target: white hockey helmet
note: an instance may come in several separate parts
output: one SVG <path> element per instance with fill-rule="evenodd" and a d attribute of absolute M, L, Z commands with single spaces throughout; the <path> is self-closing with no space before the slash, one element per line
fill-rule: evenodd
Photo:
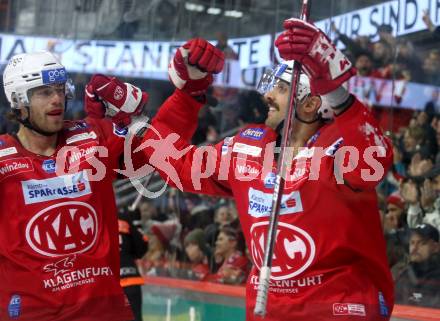
<path fill-rule="evenodd" d="M 257 89 L 263 95 L 268 92 L 272 90 L 278 81 L 282 80 L 290 84 L 291 82 L 294 60 L 285 61 L 277 65 L 271 69 L 266 69 L 258 84 Z M 302 100 L 311 93 L 309 79 L 306 74 L 302 73 L 301 72 L 298 87 L 297 97 L 300 101 Z"/>
<path fill-rule="evenodd" d="M 292 77 L 294 60 L 286 61 L 279 64 L 272 69 L 269 69 L 265 71 L 256 89 L 263 95 L 268 92 L 271 91 L 277 82 L 277 81 L 282 80 L 290 84 Z M 303 72 L 301 72 L 298 87 L 297 94 L 297 98 L 301 101 L 311 94 L 311 90 L 309 77 Z M 318 110 L 318 115 L 324 120 L 329 120 L 333 119 L 334 115 L 333 111 L 330 107 L 327 102 L 323 102 Z"/>
<path fill-rule="evenodd" d="M 9 61 L 3 73 L 3 81 L 5 94 L 12 108 L 20 108 L 20 105 L 29 106 L 30 102 L 29 90 L 39 87 L 55 84 L 65 84 L 66 98 L 68 99 L 73 97 L 73 92 L 74 88 L 72 82 L 68 77 L 64 66 L 59 61 L 53 53 L 46 51 L 38 51 L 40 52 L 18 54 L 13 56 Z"/>

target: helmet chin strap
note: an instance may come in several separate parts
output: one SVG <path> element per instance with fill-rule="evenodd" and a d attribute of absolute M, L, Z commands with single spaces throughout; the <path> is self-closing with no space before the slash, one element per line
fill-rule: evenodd
<path fill-rule="evenodd" d="M 24 119 L 22 119 L 20 114 L 19 110 L 16 109 L 15 111 L 18 117 L 17 118 L 17 119 L 22 125 L 31 130 L 41 135 L 48 137 L 52 136 L 56 134 L 56 132 L 48 132 L 36 127 L 30 120 L 30 108 L 27 106 L 24 107 L 28 110 L 28 116 Z"/>

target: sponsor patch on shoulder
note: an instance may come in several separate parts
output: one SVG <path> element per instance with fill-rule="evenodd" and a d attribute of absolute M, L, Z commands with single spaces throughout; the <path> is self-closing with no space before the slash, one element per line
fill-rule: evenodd
<path fill-rule="evenodd" d="M 123 137 L 123 138 L 127 135 L 128 131 L 128 128 L 126 127 L 118 127 L 114 122 L 113 125 L 113 132 L 116 136 Z"/>
<path fill-rule="evenodd" d="M 334 303 L 333 306 L 333 315 L 351 315 L 362 316 L 366 316 L 366 312 L 365 305 L 361 304 L 351 303 Z"/>
<path fill-rule="evenodd" d="M 96 133 L 93 131 L 89 131 L 91 132 L 82 133 L 74 135 L 66 139 L 66 144 L 71 144 L 80 141 L 90 139 L 96 139 L 97 137 Z"/>
<path fill-rule="evenodd" d="M 2 157 L 15 154 L 18 153 L 16 148 L 14 147 L 8 147 L 10 148 L 1 149 L 0 152 L 0 157 Z"/>
<path fill-rule="evenodd" d="M 87 122 L 81 121 L 74 124 L 74 125 L 66 129 L 69 131 L 75 131 L 81 129 L 86 129 L 90 126 L 86 123 Z"/>
<path fill-rule="evenodd" d="M 248 128 L 241 132 L 240 136 L 244 138 L 247 138 L 255 140 L 261 140 L 264 136 L 266 132 L 264 129 L 260 128 Z"/>
<path fill-rule="evenodd" d="M 261 154 L 262 148 L 255 146 L 245 144 L 237 142 L 233 144 L 233 152 L 242 153 L 240 154 L 250 155 L 256 157 L 260 156 Z"/>
<path fill-rule="evenodd" d="M 0 181 L 1 181 L 7 177 L 15 175 L 19 173 L 25 172 L 32 171 L 34 170 L 33 165 L 31 159 L 26 157 L 27 158 L 16 158 L 0 161 Z"/>

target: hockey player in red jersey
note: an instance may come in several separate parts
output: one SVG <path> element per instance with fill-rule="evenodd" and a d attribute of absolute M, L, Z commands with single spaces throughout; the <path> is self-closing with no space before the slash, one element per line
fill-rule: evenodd
<path fill-rule="evenodd" d="M 126 122 L 145 105 L 147 97 L 138 87 L 102 76 L 95 76 L 87 87 L 87 108 L 91 116 L 82 121 L 67 122 L 63 120 L 66 101 L 72 94 L 66 71 L 54 55 L 47 51 L 16 55 L 10 59 L 3 76 L 4 90 L 12 108 L 11 116 L 20 123 L 18 133 L 0 136 L 0 229 L 0 320 L 45 321 L 126 321 L 134 318 L 119 283 L 118 225 L 112 184 L 123 148 L 126 129 L 119 127 L 109 119 L 97 119 L 107 113 L 116 122 Z M 97 96 L 106 99 L 106 110 Z"/>
<path fill-rule="evenodd" d="M 385 245 L 378 210 L 375 187 L 386 172 L 392 160 L 392 149 L 366 107 L 344 89 L 341 85 L 353 75 L 354 69 L 347 59 L 328 39 L 322 32 L 311 24 L 294 19 L 285 22 L 286 30 L 276 40 L 282 58 L 300 60 L 307 75 L 301 77 L 299 105 L 293 130 L 293 147 L 305 147 L 297 152 L 287 176 L 277 229 L 268 299 L 266 320 L 274 321 L 295 320 L 389 320 L 394 301 L 392 280 L 387 264 Z M 147 157 L 155 153 L 153 140 L 162 140 L 173 135 L 174 149 L 185 152 L 183 156 L 170 153 L 167 160 L 178 174 L 178 182 L 165 172 L 163 164 L 156 166 L 162 176 L 170 178 L 170 183 L 192 192 L 235 197 L 241 224 L 254 265 L 247 282 L 246 309 L 246 320 L 260 320 L 253 312 L 271 205 L 275 174 L 274 148 L 278 135 L 276 129 L 281 126 L 288 105 L 290 73 L 289 63 L 281 64 L 264 78 L 260 87 L 264 90 L 269 112 L 265 125 L 249 125 L 234 136 L 226 138 L 213 147 L 198 148 L 191 146 L 185 138 L 192 135 L 194 128 L 179 126 L 181 119 L 197 121 L 197 114 L 202 105 L 200 97 L 209 82 L 196 93 L 185 90 L 202 77 L 209 77 L 208 65 L 215 65 L 217 57 L 205 53 L 210 44 L 195 46 L 193 39 L 178 50 L 169 68 L 170 78 L 180 92 L 186 92 L 188 98 L 177 101 L 168 99 L 151 123 L 156 131 L 148 131 L 144 137 L 143 146 Z"/>

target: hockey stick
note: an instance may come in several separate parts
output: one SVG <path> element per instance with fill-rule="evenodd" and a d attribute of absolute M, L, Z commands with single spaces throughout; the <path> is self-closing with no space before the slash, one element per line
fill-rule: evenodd
<path fill-rule="evenodd" d="M 260 316 L 264 317 L 266 313 L 267 299 L 268 294 L 271 270 L 273 253 L 280 209 L 285 182 L 285 175 L 287 170 L 287 166 L 292 163 L 288 160 L 288 155 L 286 152 L 286 147 L 289 147 L 295 112 L 297 108 L 297 101 L 296 97 L 301 69 L 301 64 L 294 62 L 291 84 L 291 88 L 289 96 L 289 107 L 286 113 L 285 122 L 282 134 L 281 149 L 280 156 L 277 162 L 277 172 L 272 201 L 272 205 L 265 247 L 263 264 L 260 269 L 259 280 L 254 314 Z M 309 16 L 310 0 L 303 0 L 301 11 L 300 18 L 307 21 Z"/>

